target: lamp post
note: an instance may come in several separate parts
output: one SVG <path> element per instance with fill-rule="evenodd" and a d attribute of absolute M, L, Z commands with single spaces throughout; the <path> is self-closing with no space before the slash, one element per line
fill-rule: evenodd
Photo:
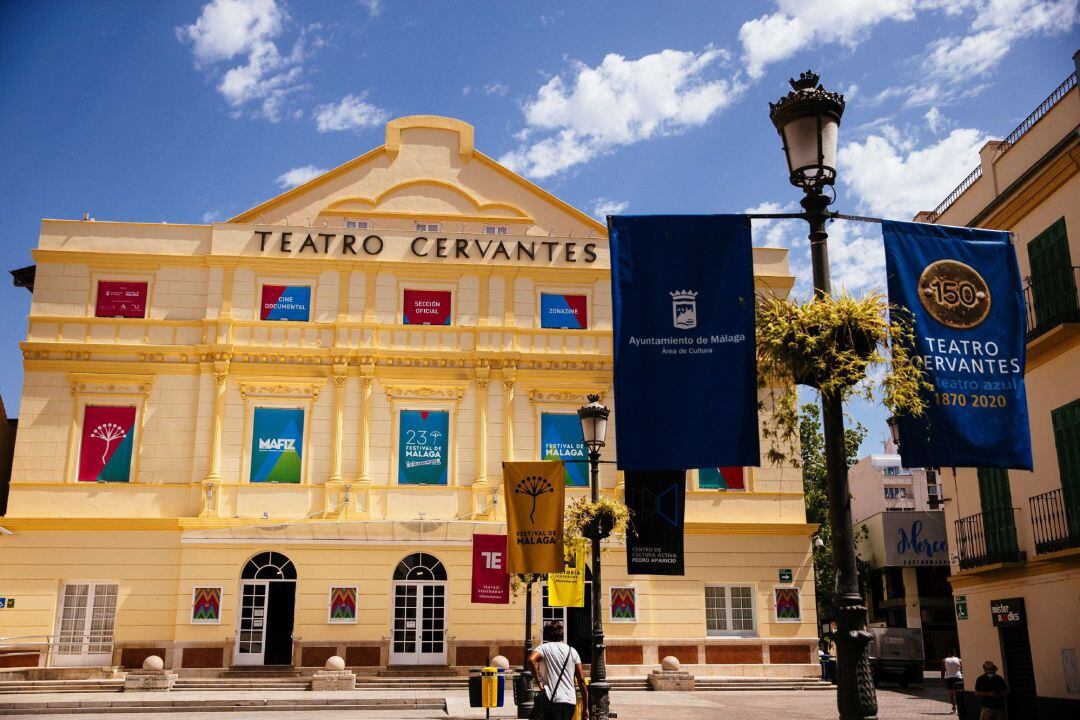
<path fill-rule="evenodd" d="M 590 536 L 592 555 L 592 585 L 591 604 L 592 642 L 591 675 L 588 695 L 590 720 L 609 720 L 609 685 L 606 680 L 606 665 L 603 626 L 601 612 L 602 579 L 600 546 L 602 533 L 598 530 Z M 582 426 L 584 444 L 588 447 L 591 473 L 591 501 L 598 502 L 600 495 L 599 463 L 600 459 L 600 448 L 604 447 L 610 410 L 599 402 L 599 395 L 588 395 L 589 403 L 577 410 Z"/>
<path fill-rule="evenodd" d="M 863 720 L 877 717 L 877 707 L 868 654 L 869 635 L 866 631 L 866 609 L 859 591 L 848 479 L 842 400 L 840 392 L 821 393 L 823 429 L 834 559 L 837 570 L 838 611 L 837 626 L 837 701 L 840 720 Z M 817 298 L 828 298 L 831 292 L 825 225 L 832 200 L 825 192 L 826 187 L 834 185 L 836 177 L 836 153 L 840 121 L 844 108 L 843 95 L 826 91 L 818 82 L 819 76 L 810 70 L 790 81 L 793 90 L 770 107 L 770 117 L 782 139 L 788 165 L 790 182 L 804 191 L 802 217 L 808 222 L 814 290 Z"/>
<path fill-rule="evenodd" d="M 534 707 L 535 697 L 533 686 L 533 680 L 528 659 L 532 649 L 532 630 L 533 616 L 532 607 L 533 595 L 532 586 L 536 576 L 532 574 L 528 574 L 523 577 L 525 583 L 526 591 L 525 624 L 523 662 L 520 684 L 520 695 L 518 699 L 517 718 L 530 718 Z"/>

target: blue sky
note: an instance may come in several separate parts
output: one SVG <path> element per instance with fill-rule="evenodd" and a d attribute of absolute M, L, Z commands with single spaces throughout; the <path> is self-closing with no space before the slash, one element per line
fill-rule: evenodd
<path fill-rule="evenodd" d="M 467 2 L 225 0 L 163 2 L 0 2 L 0 25 L 8 29 L 0 51 L 0 130 L 7 269 L 29 265 L 42 217 L 183 222 L 209 222 L 228 218 L 304 179 L 382 144 L 384 120 L 412 113 L 461 117 L 475 126 L 477 146 L 588 213 L 702 213 L 792 209 L 799 193 L 789 186 L 777 135 L 768 120 L 768 102 L 787 92 L 786 79 L 811 66 L 849 100 L 842 125 L 838 209 L 908 219 L 919 209 L 932 209 L 977 163 L 977 150 L 986 139 L 1006 134 L 1073 70 L 1072 54 L 1080 45 L 1077 0 L 818 0 L 767 2 Z M 834 222 L 829 245 L 835 281 L 859 292 L 884 286 L 883 259 L 877 227 Z M 0 390 L 11 415 L 16 414 L 22 374 L 17 342 L 24 338 L 30 294 L 5 284 L 0 291 L 10 321 L 0 327 Z M 809 283 L 809 267 L 801 222 L 755 224 L 755 242 L 789 246 L 801 290 Z M 859 405 L 851 414 L 876 426 L 863 449 L 876 449 L 885 432 L 880 409 Z"/>

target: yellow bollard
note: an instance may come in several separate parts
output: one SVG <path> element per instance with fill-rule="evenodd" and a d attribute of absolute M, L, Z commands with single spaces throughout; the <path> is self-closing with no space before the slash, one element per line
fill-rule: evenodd
<path fill-rule="evenodd" d="M 492 667 L 484 667 L 481 671 L 481 687 L 482 707 L 487 708 L 498 707 L 498 672 L 496 668 Z"/>
<path fill-rule="evenodd" d="M 572 720 L 582 720 L 582 710 L 583 704 L 580 689 L 575 688 L 576 696 L 576 708 Z M 585 683 L 587 686 L 590 682 L 590 679 L 586 678 Z"/>

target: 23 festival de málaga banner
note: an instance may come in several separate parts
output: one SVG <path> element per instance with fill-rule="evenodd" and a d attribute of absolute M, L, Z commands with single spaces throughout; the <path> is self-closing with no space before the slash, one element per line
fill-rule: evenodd
<path fill-rule="evenodd" d="M 615 415 L 618 432 L 617 466 L 624 471 L 759 465 L 755 336 L 755 305 L 750 218 L 746 216 L 648 216 L 610 217 L 613 282 Z"/>
<path fill-rule="evenodd" d="M 444 485 L 448 484 L 449 424 L 449 415 L 448 411 L 400 410 L 398 464 L 398 484 L 429 485 Z"/>
<path fill-rule="evenodd" d="M 905 467 L 987 467 L 1033 469 L 1025 385 L 1025 318 L 1023 294 L 1016 257 L 1006 232 L 902 222 L 884 221 L 883 228 L 890 303 L 909 309 L 914 319 L 915 354 L 921 357 L 933 390 L 929 394 L 927 412 L 921 417 L 899 415 L 900 453 Z"/>
<path fill-rule="evenodd" d="M 303 444 L 304 410 L 299 408 L 255 408 L 254 415 L 250 472 L 250 482 L 300 483 L 301 478 Z"/>

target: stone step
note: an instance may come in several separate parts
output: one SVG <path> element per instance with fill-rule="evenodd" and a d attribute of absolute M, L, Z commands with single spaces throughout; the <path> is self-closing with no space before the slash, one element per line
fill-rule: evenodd
<path fill-rule="evenodd" d="M 325 698 L 295 699 L 236 699 L 158 700 L 140 699 L 128 702 L 81 701 L 68 703 L 44 702 L 0 703 L 0 716 L 17 713 L 22 714 L 90 713 L 98 712 L 107 714 L 118 713 L 174 712 L 179 713 L 202 712 L 261 711 L 337 711 L 394 710 L 405 711 L 428 710 L 445 711 L 445 702 L 438 698 L 409 699 L 405 698 Z"/>
<path fill-rule="evenodd" d="M 123 690 L 123 680 L 21 680 L 17 681 L 0 681 L 0 693 L 51 693 L 74 692 L 119 692 Z"/>
<path fill-rule="evenodd" d="M 378 670 L 378 677 L 393 678 L 442 677 L 458 677 L 457 673 L 451 670 L 449 666 L 428 666 L 419 665 L 415 666 L 389 667 Z"/>

